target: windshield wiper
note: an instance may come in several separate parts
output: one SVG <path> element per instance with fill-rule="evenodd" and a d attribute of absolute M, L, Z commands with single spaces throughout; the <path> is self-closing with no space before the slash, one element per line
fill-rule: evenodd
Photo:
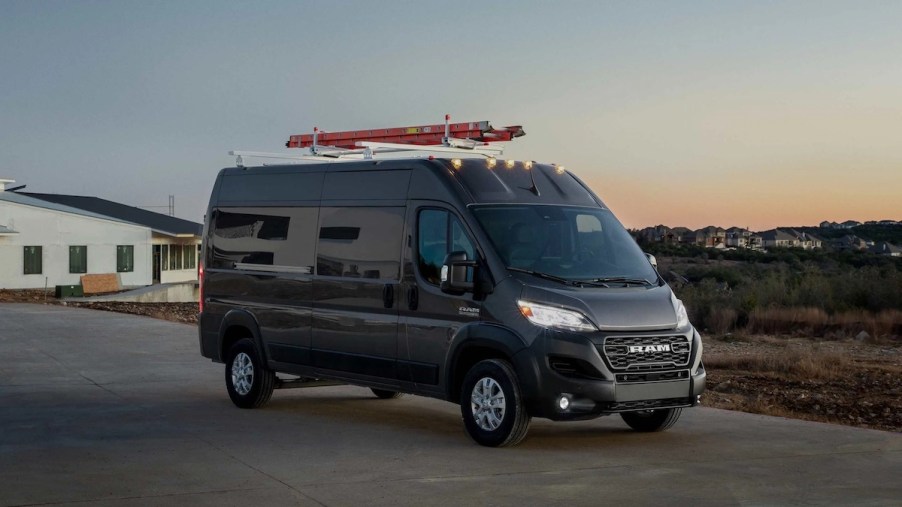
<path fill-rule="evenodd" d="M 558 282 L 567 285 L 582 286 L 583 282 L 560 277 L 546 273 L 520 268 L 507 266 L 507 269 L 511 271 L 524 273 L 541 278 Z"/>
<path fill-rule="evenodd" d="M 625 285 L 642 285 L 644 286 L 653 285 L 653 283 L 646 279 L 642 278 L 618 277 L 604 277 L 591 280 L 588 282 L 600 283 L 604 284 L 611 283 L 621 283 Z"/>

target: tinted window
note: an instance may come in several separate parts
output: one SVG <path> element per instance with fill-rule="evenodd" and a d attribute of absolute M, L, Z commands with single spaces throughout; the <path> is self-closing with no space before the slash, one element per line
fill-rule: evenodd
<path fill-rule="evenodd" d="M 523 206 L 511 205 L 474 208 L 475 216 L 488 235 L 496 251 L 509 267 L 532 270 L 572 279 L 590 279 L 621 277 L 645 279 L 651 282 L 657 280 L 657 275 L 635 242 L 615 217 L 606 209 L 557 206 Z"/>
<path fill-rule="evenodd" d="M 317 275 L 380 279 L 399 279 L 399 271 L 405 209 L 401 207 L 355 207 L 351 208 L 325 207 L 320 210 L 320 227 L 318 235 L 316 262 Z"/>
<path fill-rule="evenodd" d="M 296 268 L 308 267 L 312 272 L 316 228 L 317 208 L 294 207 L 290 208 L 275 207 L 271 208 L 229 208 L 216 210 L 212 221 L 213 227 L 212 249 L 213 253 L 212 268 L 233 268 L 237 264 L 269 265 Z M 187 267 L 192 267 L 190 259 Z"/>
<path fill-rule="evenodd" d="M 134 272 L 134 245 L 120 245 L 116 247 L 117 249 L 117 272 Z"/>
<path fill-rule="evenodd" d="M 42 246 L 24 246 L 24 274 L 42 274 Z"/>
<path fill-rule="evenodd" d="M 443 210 L 426 209 L 419 212 L 418 227 L 418 268 L 421 276 L 429 283 L 439 285 L 441 268 L 447 254 L 454 251 L 466 251 L 468 259 L 475 259 L 475 249 L 459 220 L 448 212 Z"/>
<path fill-rule="evenodd" d="M 69 273 L 87 273 L 87 246 L 69 246 Z"/>

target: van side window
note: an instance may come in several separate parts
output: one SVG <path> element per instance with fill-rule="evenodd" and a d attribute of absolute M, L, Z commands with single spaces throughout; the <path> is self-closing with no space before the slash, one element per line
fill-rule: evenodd
<path fill-rule="evenodd" d="M 454 251 L 465 251 L 469 260 L 475 258 L 475 249 L 458 218 L 443 210 L 425 209 L 419 212 L 418 227 L 418 268 L 421 276 L 428 282 L 435 285 L 440 285 L 440 275 L 442 264 L 447 254 Z"/>
<path fill-rule="evenodd" d="M 320 217 L 316 261 L 316 271 L 317 275 L 355 278 L 388 279 L 399 279 L 401 250 L 405 209 L 401 207 L 322 207 L 320 213 Z"/>
<path fill-rule="evenodd" d="M 257 207 L 259 208 L 221 208 L 215 211 L 211 221 L 212 233 L 215 238 L 211 267 L 229 269 L 245 264 L 272 266 L 276 269 L 284 267 L 313 269 L 313 244 L 308 240 L 314 233 L 316 225 L 317 208 L 311 207 L 281 208 Z"/>

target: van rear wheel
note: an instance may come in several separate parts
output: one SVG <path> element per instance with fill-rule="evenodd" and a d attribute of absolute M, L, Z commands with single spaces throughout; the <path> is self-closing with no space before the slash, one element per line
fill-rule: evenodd
<path fill-rule="evenodd" d="M 667 429 L 674 425 L 681 415 L 681 408 L 673 408 L 669 409 L 663 409 L 629 412 L 624 412 L 620 414 L 622 418 L 632 429 L 642 432 L 651 432 L 662 431 Z"/>
<path fill-rule="evenodd" d="M 241 408 L 257 408 L 268 402 L 273 392 L 276 377 L 274 372 L 266 367 L 252 340 L 248 338 L 244 338 L 235 343 L 229 350 L 226 361 L 225 374 L 226 387 L 230 398 L 235 405 Z"/>
<path fill-rule="evenodd" d="M 517 376 L 509 362 L 498 359 L 482 360 L 473 366 L 465 376 L 461 391 L 460 405 L 465 428 L 470 437 L 481 446 L 499 447 L 516 445 L 525 438 L 531 419 L 524 405 Z"/>
<path fill-rule="evenodd" d="M 371 388 L 372 393 L 376 396 L 381 399 L 392 399 L 399 398 L 404 394 L 399 392 L 394 391 L 386 390 Z"/>

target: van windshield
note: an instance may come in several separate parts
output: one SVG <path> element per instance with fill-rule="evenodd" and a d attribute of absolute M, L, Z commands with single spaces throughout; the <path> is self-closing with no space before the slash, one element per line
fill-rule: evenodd
<path fill-rule="evenodd" d="M 489 237 L 493 247 L 509 269 L 577 281 L 596 282 L 603 285 L 658 284 L 658 276 L 634 240 L 610 211 L 600 208 L 536 205 L 494 205 L 472 207 L 475 217 Z"/>

